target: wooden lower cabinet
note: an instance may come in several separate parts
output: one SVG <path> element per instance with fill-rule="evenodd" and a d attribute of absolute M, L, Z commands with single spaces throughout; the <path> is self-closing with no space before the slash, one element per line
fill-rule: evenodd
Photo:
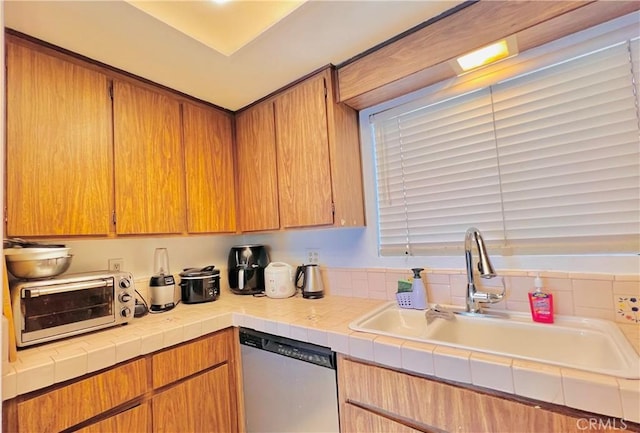
<path fill-rule="evenodd" d="M 234 417 L 232 401 L 230 397 L 230 378 L 228 365 L 225 364 L 176 385 L 154 396 L 152 400 L 153 428 L 153 433 L 172 432 L 234 432 L 238 431 L 237 421 Z"/>
<path fill-rule="evenodd" d="M 341 416 L 342 420 L 341 427 L 341 433 L 359 433 L 366 432 L 370 433 L 377 432 L 412 433 L 419 433 L 420 431 L 385 417 L 351 404 L 347 403 L 342 405 L 341 410 Z"/>
<path fill-rule="evenodd" d="M 510 399 L 506 396 L 497 395 L 409 374 L 339 356 L 338 371 L 338 382 L 342 433 L 359 432 L 375 433 L 390 432 L 510 432 L 527 433 L 552 432 L 577 433 L 585 430 L 585 420 L 596 416 L 570 409 L 531 401 Z M 597 431 L 619 431 L 620 424 L 605 419 Z"/>
<path fill-rule="evenodd" d="M 152 354 L 152 387 L 157 389 L 181 379 L 228 361 L 232 358 L 234 341 L 232 328 L 218 332 L 210 337 L 202 338 L 186 344 L 177 346 Z"/>
<path fill-rule="evenodd" d="M 3 426 L 5 431 L 26 432 L 56 432 L 70 428 L 101 414 L 113 408 L 141 397 L 147 389 L 147 368 L 145 359 L 138 359 L 77 381 L 65 386 L 60 386 L 43 392 L 29 398 L 17 398 L 8 403 L 3 404 Z"/>
<path fill-rule="evenodd" d="M 2 432 L 41 433 L 68 431 L 79 431 L 85 433 L 130 432 L 134 433 L 171 432 L 181 433 L 200 432 L 240 433 L 244 430 L 237 330 L 230 328 L 132 360 L 64 384 L 60 384 L 3 402 Z"/>
<path fill-rule="evenodd" d="M 152 385 L 154 389 L 152 401 L 153 432 L 210 432 L 231 433 L 240 431 L 241 398 L 238 396 L 241 385 L 239 373 L 238 342 L 237 332 L 232 327 L 210 336 L 152 354 Z"/>
<path fill-rule="evenodd" d="M 147 402 L 134 407 L 78 430 L 79 433 L 107 433 L 120 432 L 143 433 L 147 433 L 151 432 L 151 425 L 150 406 Z"/>

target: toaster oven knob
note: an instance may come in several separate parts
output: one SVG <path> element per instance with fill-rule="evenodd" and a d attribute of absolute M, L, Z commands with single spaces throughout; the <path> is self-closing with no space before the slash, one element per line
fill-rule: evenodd
<path fill-rule="evenodd" d="M 121 311 L 121 316 L 126 318 L 127 317 L 131 316 L 131 309 L 128 307 L 124 307 Z"/>
<path fill-rule="evenodd" d="M 125 292 L 124 292 L 120 294 L 119 297 L 120 302 L 125 303 L 129 302 L 131 300 L 131 296 L 129 293 Z"/>
<path fill-rule="evenodd" d="M 131 282 L 129 279 L 125 278 L 121 279 L 123 280 L 120 280 L 119 284 L 121 288 L 126 289 L 130 287 L 131 286 Z"/>

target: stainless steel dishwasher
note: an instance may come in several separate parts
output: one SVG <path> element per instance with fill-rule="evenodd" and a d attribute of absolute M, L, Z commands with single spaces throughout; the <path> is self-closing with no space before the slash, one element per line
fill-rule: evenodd
<path fill-rule="evenodd" d="M 245 328 L 240 328 L 240 334 L 246 426 L 247 433 L 288 432 L 302 433 L 311 432 L 326 433 L 339 432 L 336 360 L 335 353 L 328 348 L 268 334 Z"/>

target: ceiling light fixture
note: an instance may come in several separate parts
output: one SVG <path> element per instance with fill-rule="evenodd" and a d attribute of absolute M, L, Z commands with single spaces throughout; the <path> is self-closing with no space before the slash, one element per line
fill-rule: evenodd
<path fill-rule="evenodd" d="M 513 56 L 518 53 L 515 35 L 507 38 L 481 48 L 459 57 L 450 63 L 459 75 Z"/>

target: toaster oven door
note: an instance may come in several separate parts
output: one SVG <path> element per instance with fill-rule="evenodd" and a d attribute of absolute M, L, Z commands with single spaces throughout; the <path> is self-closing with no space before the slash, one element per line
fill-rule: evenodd
<path fill-rule="evenodd" d="M 32 343 L 50 340 L 68 335 L 72 335 L 95 328 L 100 328 L 115 322 L 114 278 L 106 278 L 72 283 L 46 286 L 26 286 L 21 289 L 22 337 L 22 343 Z"/>

